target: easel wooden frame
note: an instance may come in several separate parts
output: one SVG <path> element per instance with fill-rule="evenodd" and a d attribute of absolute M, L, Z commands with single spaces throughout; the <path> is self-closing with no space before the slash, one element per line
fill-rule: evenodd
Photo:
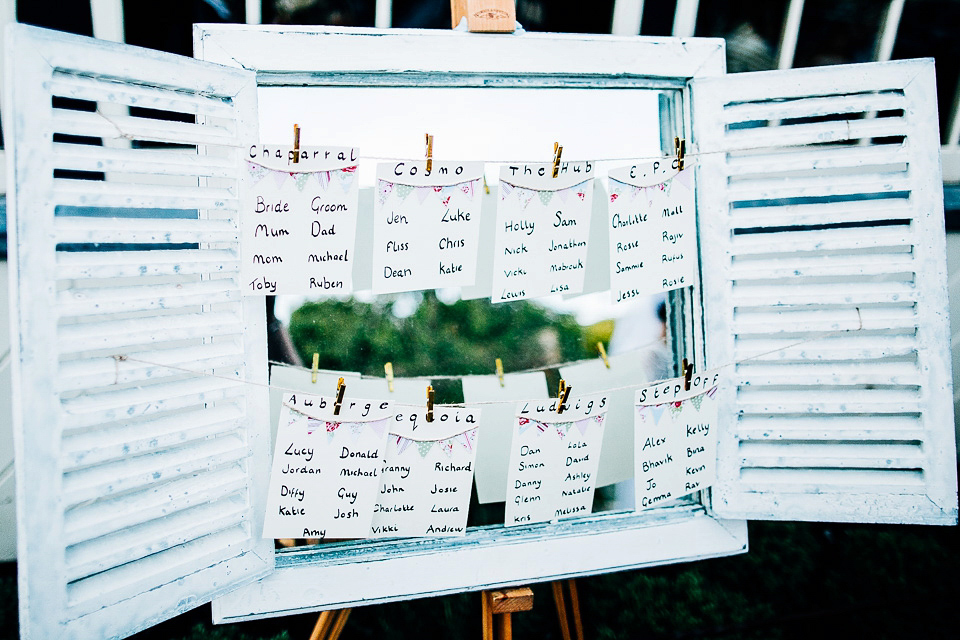
<path fill-rule="evenodd" d="M 465 538 L 348 542 L 277 552 L 275 573 L 259 582 L 239 589 L 213 602 L 214 621 L 228 622 L 491 589 L 741 553 L 747 550 L 746 522 L 717 520 L 703 504 L 695 503 L 647 512 L 614 512 L 568 521 L 507 529 L 501 525 L 473 528 Z M 344 29 L 274 26 L 196 25 L 195 57 L 214 62 L 256 70 L 259 87 L 494 87 L 670 90 L 671 99 L 662 102 L 663 148 L 670 154 L 674 135 L 690 138 L 689 106 L 691 78 L 724 73 L 724 45 L 720 39 L 619 38 L 558 34 L 488 35 L 445 31 Z M 694 345 L 693 332 L 699 317 L 692 312 L 679 322 L 674 349 L 702 363 L 703 345 Z M 676 301 L 689 311 L 699 311 L 699 302 L 686 293 Z"/>

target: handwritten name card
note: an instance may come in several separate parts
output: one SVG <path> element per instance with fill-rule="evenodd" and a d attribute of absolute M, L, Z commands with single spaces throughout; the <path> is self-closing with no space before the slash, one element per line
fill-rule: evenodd
<path fill-rule="evenodd" d="M 509 461 L 505 526 L 515 526 L 585 515 L 591 513 L 608 399 L 605 395 L 570 398 L 567 407 L 561 415 L 556 413 L 557 400 L 531 401 L 520 404 L 517 409 Z"/>
<path fill-rule="evenodd" d="M 610 284 L 613 301 L 618 303 L 640 296 L 691 286 L 698 269 L 698 253 L 692 168 L 679 171 L 672 168 L 668 158 L 609 171 L 609 200 Z"/>
<path fill-rule="evenodd" d="M 552 178 L 552 164 L 531 164 L 505 165 L 501 167 L 494 254 L 492 301 L 499 302 L 557 294 L 574 294 L 582 292 L 583 286 L 592 208 L 594 163 L 590 162 L 561 163 L 558 178 Z"/>
<path fill-rule="evenodd" d="M 355 178 L 359 156 L 357 148 L 321 147 L 301 147 L 298 164 L 292 162 L 294 152 L 291 147 L 252 145 L 248 152 L 241 210 L 241 276 L 244 295 L 304 294 L 323 295 L 351 293 L 353 287 L 352 278 L 358 202 L 358 182 Z"/>
<path fill-rule="evenodd" d="M 377 537 L 460 536 L 465 535 L 476 457 L 479 415 L 479 409 L 435 407 L 433 422 L 425 422 L 425 408 L 400 405 L 391 424 L 379 493 L 374 510 L 371 536 Z"/>
<path fill-rule="evenodd" d="M 433 161 L 431 172 L 426 171 L 426 161 L 379 163 L 374 208 L 373 293 L 391 293 L 475 284 L 479 239 L 483 164 L 479 162 L 449 162 Z"/>
<path fill-rule="evenodd" d="M 345 399 L 339 414 L 334 416 L 333 398 L 296 393 L 284 396 L 273 459 L 263 536 L 269 538 L 362 538 L 368 536 L 381 478 L 388 427 L 394 414 L 389 402 Z"/>
<path fill-rule="evenodd" d="M 720 379 L 720 371 L 709 371 L 702 374 L 694 374 L 689 392 L 684 390 L 684 380 L 680 378 L 664 381 L 637 391 L 635 401 L 635 486 L 638 509 L 645 509 L 708 487 L 714 483 L 716 475 L 717 423 L 717 404 L 715 395 Z"/>

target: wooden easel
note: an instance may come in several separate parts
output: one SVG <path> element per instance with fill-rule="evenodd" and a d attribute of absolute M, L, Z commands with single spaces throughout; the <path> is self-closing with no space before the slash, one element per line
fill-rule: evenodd
<path fill-rule="evenodd" d="M 337 640 L 345 627 L 348 618 L 352 610 L 350 607 L 342 610 L 330 610 L 321 612 L 309 640 Z"/>

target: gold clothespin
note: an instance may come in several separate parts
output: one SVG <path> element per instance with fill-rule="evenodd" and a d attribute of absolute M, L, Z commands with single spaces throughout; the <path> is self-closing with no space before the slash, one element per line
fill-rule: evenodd
<path fill-rule="evenodd" d="M 427 401 L 426 422 L 433 422 L 434 418 L 434 391 L 433 387 L 428 385 L 426 391 Z"/>
<path fill-rule="evenodd" d="M 684 170 L 685 148 L 685 139 L 677 137 L 675 137 L 674 142 L 675 149 L 675 153 L 677 160 L 677 166 L 678 170 Z"/>
<path fill-rule="evenodd" d="M 334 404 L 334 408 L 333 413 L 336 417 L 339 415 L 343 400 L 346 388 L 346 386 L 344 382 L 344 378 L 340 377 L 338 381 L 336 399 Z"/>
<path fill-rule="evenodd" d="M 502 362 L 501 358 L 496 358 L 495 363 L 496 371 L 499 381 L 501 387 L 505 387 L 504 378 L 504 371 Z"/>
<path fill-rule="evenodd" d="M 556 142 L 554 144 L 554 153 L 553 166 L 552 177 L 557 178 L 558 176 L 560 160 L 561 160 L 563 146 Z"/>
<path fill-rule="evenodd" d="M 484 175 L 483 179 L 485 194 L 488 195 L 490 194 L 490 188 L 487 183 L 485 175 Z"/>
<path fill-rule="evenodd" d="M 568 386 L 562 378 L 559 387 L 558 396 L 557 413 L 561 415 L 565 407 L 565 404 L 569 396 L 573 386 Z"/>
<path fill-rule="evenodd" d="M 300 128 L 298 124 L 294 124 L 294 136 L 293 153 L 294 151 L 293 162 L 295 163 L 299 163 L 300 147 Z"/>
<path fill-rule="evenodd" d="M 597 345 L 598 351 L 607 369 L 611 368 L 606 351 L 602 342 L 598 340 Z"/>
<path fill-rule="evenodd" d="M 385 374 L 388 387 L 388 391 L 392 393 L 394 392 L 394 375 L 392 362 L 387 362 L 384 366 Z"/>
<path fill-rule="evenodd" d="M 425 134 L 426 146 L 426 172 L 428 173 L 432 171 L 433 152 L 433 140 L 434 136 L 429 133 Z"/>
<path fill-rule="evenodd" d="M 684 390 L 688 392 L 691 388 L 691 382 L 693 371 L 693 365 L 688 363 L 688 361 L 685 357 L 682 361 L 683 374 L 684 380 Z"/>
<path fill-rule="evenodd" d="M 317 381 L 319 358 L 319 353 L 314 352 L 312 361 L 311 378 L 311 382 L 315 385 Z"/>

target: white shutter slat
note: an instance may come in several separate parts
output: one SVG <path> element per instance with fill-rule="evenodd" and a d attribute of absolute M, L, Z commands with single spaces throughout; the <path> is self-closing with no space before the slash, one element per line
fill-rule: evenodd
<path fill-rule="evenodd" d="M 206 602 L 273 570 L 273 544 L 261 538 L 269 441 L 264 306 L 240 297 L 237 203 L 242 165 L 241 143 L 256 139 L 256 85 L 254 75 L 165 54 L 16 25 L 11 44 L 13 55 L 6 96 L 12 108 L 4 122 L 10 141 L 11 268 L 19 340 L 13 349 L 21 625 L 22 638 L 124 637 Z M 118 138 L 164 142 L 166 148 L 102 147 L 97 139 Z M 108 105 L 146 108 L 129 116 L 113 117 Z"/>
<path fill-rule="evenodd" d="M 957 519 L 957 490 L 945 289 L 946 274 L 935 84 L 931 61 L 899 62 L 737 75 L 694 82 L 692 110 L 699 161 L 698 215 L 701 243 L 707 366 L 734 364 L 729 386 L 721 388 L 717 480 L 711 502 L 720 517 L 764 519 L 953 524 Z"/>

